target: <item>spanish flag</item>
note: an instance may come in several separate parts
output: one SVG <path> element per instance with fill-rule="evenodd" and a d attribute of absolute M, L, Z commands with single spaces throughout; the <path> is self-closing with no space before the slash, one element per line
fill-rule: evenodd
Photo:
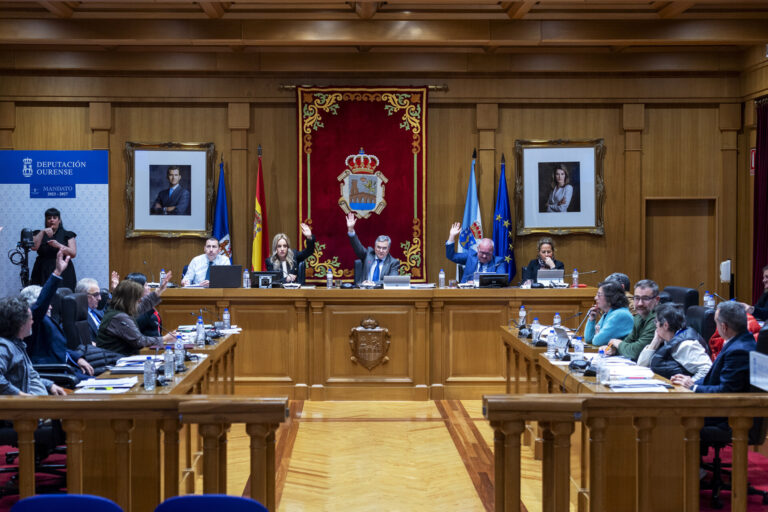
<path fill-rule="evenodd" d="M 263 180 L 262 157 L 262 148 L 259 144 L 258 149 L 258 165 L 254 215 L 253 226 L 253 236 L 252 267 L 253 271 L 264 271 L 264 259 L 269 255 L 269 247 L 266 210 L 265 191 Z"/>

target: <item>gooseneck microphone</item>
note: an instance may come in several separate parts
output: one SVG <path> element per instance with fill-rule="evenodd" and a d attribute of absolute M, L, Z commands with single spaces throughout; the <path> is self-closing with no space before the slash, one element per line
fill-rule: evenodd
<path fill-rule="evenodd" d="M 157 282 L 155 278 L 154 274 L 151 268 L 146 260 L 143 260 L 143 264 L 144 264 L 146 270 L 148 270 L 149 274 L 151 277 L 152 278 L 152 282 Z"/>

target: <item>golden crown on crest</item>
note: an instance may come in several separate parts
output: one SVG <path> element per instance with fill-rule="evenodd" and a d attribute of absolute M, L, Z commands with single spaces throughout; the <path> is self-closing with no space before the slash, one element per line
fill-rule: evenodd
<path fill-rule="evenodd" d="M 345 161 L 346 166 L 354 173 L 364 173 L 373 174 L 378 166 L 379 164 L 379 159 L 374 155 L 369 155 L 365 153 L 362 147 L 361 147 L 358 154 L 348 156 Z"/>

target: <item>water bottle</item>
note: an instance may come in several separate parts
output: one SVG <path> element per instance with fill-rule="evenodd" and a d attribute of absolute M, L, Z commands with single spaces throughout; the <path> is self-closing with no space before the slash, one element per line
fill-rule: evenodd
<path fill-rule="evenodd" d="M 598 351 L 597 357 L 596 368 L 595 368 L 597 383 L 599 384 L 603 384 L 607 382 L 606 373 L 608 369 L 608 366 L 605 360 L 606 358 L 605 351 L 604 347 L 600 347 Z"/>
<path fill-rule="evenodd" d="M 250 274 L 247 268 L 243 272 L 242 284 L 243 288 L 249 288 L 251 287 L 250 280 Z"/>
<path fill-rule="evenodd" d="M 204 347 L 206 338 L 205 329 L 203 321 L 202 316 L 198 316 L 196 327 L 196 336 L 195 345 L 199 347 Z"/>
<path fill-rule="evenodd" d="M 151 391 L 155 390 L 156 384 L 156 378 L 155 367 L 153 359 L 151 356 L 147 356 L 147 357 L 144 363 L 143 374 L 143 378 L 145 391 Z"/>
<path fill-rule="evenodd" d="M 326 285 L 327 289 L 329 289 L 333 288 L 333 274 L 330 268 L 329 268 L 326 273 Z"/>
<path fill-rule="evenodd" d="M 553 326 L 561 326 L 561 318 L 558 312 L 556 312 L 553 318 Z"/>
<path fill-rule="evenodd" d="M 519 311 L 519 320 L 518 325 L 521 329 L 525 326 L 526 318 L 527 313 L 525 308 L 522 304 Z"/>
<path fill-rule="evenodd" d="M 572 274 L 572 286 L 573 288 L 577 288 L 579 284 L 578 280 L 579 276 L 579 274 L 576 268 L 574 268 Z"/>
<path fill-rule="evenodd" d="M 474 288 L 479 288 L 479 279 L 480 273 L 478 272 L 474 272 L 473 277 Z"/>
<path fill-rule="evenodd" d="M 184 367 L 185 354 L 184 343 L 181 334 L 177 334 L 174 349 L 176 372 L 184 371 Z"/>
<path fill-rule="evenodd" d="M 440 269 L 438 283 L 438 287 L 442 289 L 443 288 L 445 288 L 445 273 L 443 269 Z"/>
<path fill-rule="evenodd" d="M 164 354 L 164 376 L 167 381 L 171 381 L 173 379 L 175 367 L 175 356 L 170 345 L 168 345 Z"/>
<path fill-rule="evenodd" d="M 550 329 L 547 335 L 546 341 L 547 345 L 546 352 L 546 357 L 550 359 L 554 359 L 556 352 L 556 335 L 554 329 Z"/>
<path fill-rule="evenodd" d="M 579 361 L 584 359 L 584 345 L 582 337 L 577 337 L 573 338 L 572 344 L 573 348 L 573 352 L 572 361 Z"/>
<path fill-rule="evenodd" d="M 159 275 L 160 283 L 161 283 L 165 280 L 166 276 L 166 271 L 163 269 L 162 268 Z"/>
<path fill-rule="evenodd" d="M 222 318 L 223 319 L 223 323 L 224 329 L 230 329 L 231 327 L 231 317 L 228 308 L 225 308 Z"/>

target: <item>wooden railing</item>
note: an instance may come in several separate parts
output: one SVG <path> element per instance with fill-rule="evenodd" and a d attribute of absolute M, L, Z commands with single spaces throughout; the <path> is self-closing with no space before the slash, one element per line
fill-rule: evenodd
<path fill-rule="evenodd" d="M 194 468 L 179 466 L 191 464 L 194 442 L 183 443 L 184 453 L 180 453 L 179 433 L 184 427 L 189 434 L 196 427 L 203 440 L 202 459 L 203 493 L 226 493 L 226 433 L 231 423 L 244 423 L 251 442 L 250 463 L 250 496 L 275 511 L 275 429 L 287 418 L 288 398 L 260 398 L 196 395 L 112 396 L 108 398 L 71 395 L 66 397 L 1 397 L 0 405 L 2 419 L 11 420 L 18 435 L 19 457 L 19 493 L 22 498 L 35 494 L 35 469 L 34 434 L 40 418 L 59 418 L 66 434 L 67 456 L 67 492 L 76 494 L 84 492 L 112 497 L 124 510 L 143 511 L 153 503 L 147 503 L 146 495 L 157 495 L 157 501 L 179 494 L 179 483 L 186 473 L 195 473 Z M 153 457 L 145 463 L 162 465 L 163 471 L 155 482 L 157 489 L 142 488 L 136 481 L 145 476 L 131 469 L 138 435 L 149 438 L 148 445 L 158 447 L 153 453 L 141 453 L 141 457 Z M 111 447 L 101 451 L 103 458 L 89 458 L 88 444 L 101 441 L 112 438 Z M 114 468 L 115 476 L 108 484 L 96 478 L 89 480 L 94 468 Z M 133 433 L 136 424 L 151 425 Z"/>
<path fill-rule="evenodd" d="M 682 475 L 679 491 L 685 512 L 699 512 L 700 431 L 707 417 L 728 417 L 732 432 L 732 476 L 731 509 L 735 512 L 746 512 L 748 433 L 755 417 L 768 417 L 768 396 L 757 394 L 710 395 L 696 394 L 644 395 L 603 395 L 599 396 L 532 394 L 528 395 L 494 395 L 484 397 L 484 415 L 495 429 L 495 511 L 519 511 L 521 504 L 521 438 L 527 421 L 537 421 L 543 430 L 542 487 L 542 510 L 547 511 L 568 511 L 570 505 L 572 433 L 579 422 L 586 428 L 581 462 L 587 462 L 583 493 L 588 497 L 579 504 L 579 509 L 601 512 L 612 509 L 607 505 L 609 493 L 627 491 L 611 486 L 612 475 L 606 470 L 609 452 L 606 440 L 610 423 L 617 419 L 631 422 L 637 434 L 623 449 L 627 461 L 635 457 L 635 509 L 642 512 L 658 510 L 658 503 L 654 508 L 652 497 L 657 490 L 652 483 L 657 475 L 651 475 L 653 432 L 655 427 L 663 422 L 679 424 L 683 448 Z M 613 445 L 610 456 L 622 455 Z"/>

